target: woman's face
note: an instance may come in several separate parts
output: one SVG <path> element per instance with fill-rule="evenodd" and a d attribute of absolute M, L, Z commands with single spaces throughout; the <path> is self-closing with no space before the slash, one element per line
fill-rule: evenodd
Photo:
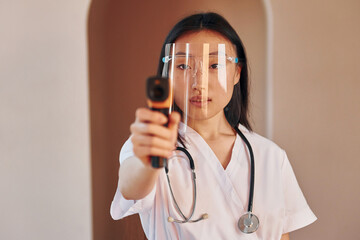
<path fill-rule="evenodd" d="M 202 120 L 209 119 L 220 113 L 229 102 L 232 96 L 234 85 L 239 81 L 241 69 L 239 65 L 235 63 L 234 58 L 237 57 L 235 48 L 231 42 L 220 34 L 216 32 L 207 30 L 184 34 L 175 41 L 175 56 L 172 61 L 172 67 L 170 70 L 170 75 L 173 79 L 174 95 L 175 102 L 183 112 L 183 116 L 190 120 Z"/>

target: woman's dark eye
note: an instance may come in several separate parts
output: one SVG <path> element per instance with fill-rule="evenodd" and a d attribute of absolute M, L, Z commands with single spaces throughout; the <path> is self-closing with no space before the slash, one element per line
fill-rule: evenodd
<path fill-rule="evenodd" d="M 189 65 L 181 64 L 176 67 L 183 70 L 189 69 L 191 67 Z"/>
<path fill-rule="evenodd" d="M 212 64 L 211 66 L 210 64 L 210 69 L 218 69 L 219 67 L 219 65 L 217 64 Z"/>

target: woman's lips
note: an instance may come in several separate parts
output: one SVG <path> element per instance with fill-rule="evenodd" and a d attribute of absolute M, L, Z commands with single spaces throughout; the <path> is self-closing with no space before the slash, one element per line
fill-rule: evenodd
<path fill-rule="evenodd" d="M 206 98 L 202 96 L 195 96 L 190 98 L 190 103 L 198 107 L 202 107 L 207 105 L 211 100 L 210 98 Z"/>

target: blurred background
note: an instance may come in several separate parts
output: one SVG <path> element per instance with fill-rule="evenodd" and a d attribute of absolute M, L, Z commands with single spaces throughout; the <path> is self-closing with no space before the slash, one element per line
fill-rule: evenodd
<path fill-rule="evenodd" d="M 300 185 L 310 206 L 318 218 L 314 224 L 291 233 L 291 240 L 312 239 L 336 240 L 341 239 L 360 239 L 357 219 L 360 214 L 360 175 L 360 67 L 360 2 L 356 0 L 339 1 L 333 0 L 293 1 L 268 0 L 176 1 L 162 0 L 125 2 L 112 0 L 51 1 L 39 0 L 0 0 L 0 240 L 31 239 L 74 239 L 78 240 L 145 239 L 138 216 L 132 216 L 119 221 L 112 220 L 109 213 L 110 206 L 117 184 L 119 150 L 129 135 L 129 126 L 134 119 L 135 108 L 145 106 L 145 78 L 155 74 L 162 43 L 167 33 L 176 22 L 187 15 L 203 11 L 215 11 L 226 17 L 243 40 L 250 63 L 251 91 L 251 119 L 255 131 L 271 139 L 286 150 Z"/>

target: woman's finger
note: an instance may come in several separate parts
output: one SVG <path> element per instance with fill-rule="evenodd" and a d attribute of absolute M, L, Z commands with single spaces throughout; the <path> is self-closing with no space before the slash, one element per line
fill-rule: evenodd
<path fill-rule="evenodd" d="M 135 114 L 137 123 L 138 122 L 142 122 L 153 123 L 157 124 L 162 125 L 166 124 L 168 120 L 166 116 L 163 114 L 159 112 L 150 110 L 151 109 L 143 108 L 138 108 Z"/>
<path fill-rule="evenodd" d="M 136 122 L 136 123 L 131 124 L 130 129 L 131 133 L 135 135 L 137 134 L 144 135 L 149 135 L 156 136 L 162 138 L 166 140 L 172 140 L 172 135 L 173 135 L 172 131 L 168 128 L 161 125 L 149 123 Z"/>
<path fill-rule="evenodd" d="M 172 152 L 173 151 L 166 150 L 164 149 L 151 146 L 139 146 L 133 149 L 134 153 L 138 158 L 143 159 L 149 159 L 149 156 L 155 156 L 167 158 L 171 156 Z"/>
<path fill-rule="evenodd" d="M 169 125 L 168 125 L 170 129 L 178 128 L 178 125 L 180 121 L 180 117 L 181 117 L 179 113 L 177 112 L 172 112 L 169 116 Z"/>
<path fill-rule="evenodd" d="M 162 138 L 157 137 L 153 136 L 136 134 L 131 137 L 131 140 L 134 146 L 135 147 L 142 146 L 146 146 L 153 147 L 166 150 L 169 151 L 171 151 L 175 149 L 175 143 L 174 143 L 171 141 L 162 139 Z"/>
<path fill-rule="evenodd" d="M 171 132 L 172 132 L 172 140 L 175 144 L 177 137 L 178 131 L 178 127 L 181 117 L 179 113 L 177 112 L 172 112 L 169 117 L 169 123 L 168 127 Z"/>

